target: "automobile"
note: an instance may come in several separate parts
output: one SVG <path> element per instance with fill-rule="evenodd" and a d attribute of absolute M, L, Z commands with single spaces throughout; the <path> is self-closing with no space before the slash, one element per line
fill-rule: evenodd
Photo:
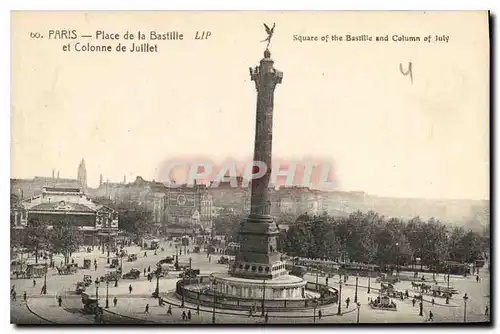
<path fill-rule="evenodd" d="M 185 271 L 179 274 L 179 277 L 182 278 L 193 278 L 200 274 L 200 270 L 198 269 L 186 269 Z"/>
<path fill-rule="evenodd" d="M 161 259 L 161 260 L 157 262 L 157 266 L 165 264 L 172 264 L 174 262 L 174 258 L 172 257 L 167 256 L 165 259 Z"/>
<path fill-rule="evenodd" d="M 104 275 L 106 276 L 101 276 L 100 279 L 101 282 L 112 281 L 116 281 L 120 279 L 120 273 L 116 271 L 112 272 L 108 272 Z"/>
<path fill-rule="evenodd" d="M 307 272 L 307 268 L 304 266 L 293 266 L 290 273 L 291 275 L 303 278 L 303 277 Z"/>
<path fill-rule="evenodd" d="M 82 299 L 83 309 L 84 313 L 89 314 L 95 314 L 96 312 L 99 308 L 97 299 L 92 297 L 86 293 L 82 293 Z"/>
<path fill-rule="evenodd" d="M 81 294 L 86 291 L 86 286 L 84 282 L 77 282 L 75 291 L 77 294 Z"/>
<path fill-rule="evenodd" d="M 88 286 L 92 284 L 92 280 L 91 275 L 84 275 L 83 280 L 83 284 L 84 282 L 85 286 Z"/>
<path fill-rule="evenodd" d="M 112 259 L 112 261 L 110 265 L 110 268 L 115 268 L 119 266 L 119 260 L 117 259 Z"/>
<path fill-rule="evenodd" d="M 124 279 L 137 279 L 139 278 L 141 273 L 140 270 L 133 268 L 135 269 L 131 269 L 128 273 L 126 273 L 121 277 Z"/>

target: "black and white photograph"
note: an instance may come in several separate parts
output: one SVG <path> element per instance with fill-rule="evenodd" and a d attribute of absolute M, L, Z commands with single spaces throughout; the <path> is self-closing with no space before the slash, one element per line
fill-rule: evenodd
<path fill-rule="evenodd" d="M 468 324 L 491 325 L 490 134 L 490 13 L 486 11 L 11 11 L 10 174 L 10 323 L 17 325 L 283 325 Z"/>

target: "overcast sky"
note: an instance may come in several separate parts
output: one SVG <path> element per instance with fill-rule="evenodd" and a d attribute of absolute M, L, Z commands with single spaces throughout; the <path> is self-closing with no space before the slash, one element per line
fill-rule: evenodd
<path fill-rule="evenodd" d="M 160 179 L 163 162 L 177 158 L 194 159 L 201 156 L 220 161 L 230 158 L 238 160 L 252 156 L 255 125 L 256 90 L 247 69 L 258 64 L 265 46 L 258 42 L 266 37 L 262 22 L 276 23 L 275 34 L 270 47 L 276 68 L 284 72 L 283 83 L 277 87 L 275 95 L 273 155 L 282 160 L 302 159 L 307 156 L 318 160 L 333 161 L 339 189 L 364 191 L 378 196 L 489 199 L 489 62 L 487 14 L 479 12 L 459 13 L 317 13 L 313 12 L 279 13 L 242 12 L 236 13 L 46 13 L 14 14 L 12 21 L 12 132 L 11 176 L 17 178 L 51 175 L 53 167 L 64 177 L 75 177 L 80 159 L 85 158 L 90 186 L 97 186 L 100 174 L 112 181 L 131 180 L 139 175 L 147 179 Z M 47 30 L 58 29 L 78 29 L 78 34 L 95 34 L 96 29 L 119 33 L 155 30 L 160 33 L 178 31 L 184 34 L 184 41 L 148 41 L 158 45 L 158 53 L 104 53 L 62 52 L 62 45 L 71 41 L 49 40 Z M 421 36 L 421 43 L 293 42 L 293 34 L 321 36 L 328 35 L 393 35 Z M 423 36 L 448 35 L 449 43 L 426 43 Z M 413 81 L 400 73 L 399 64 L 405 68 L 412 61 Z M 211 37 L 205 41 L 193 40 L 196 31 L 211 31 Z M 94 44 L 116 46 L 117 42 L 89 40 Z M 30 32 L 41 32 L 43 40 L 30 39 Z M 129 46 L 133 42 L 120 40 Z"/>

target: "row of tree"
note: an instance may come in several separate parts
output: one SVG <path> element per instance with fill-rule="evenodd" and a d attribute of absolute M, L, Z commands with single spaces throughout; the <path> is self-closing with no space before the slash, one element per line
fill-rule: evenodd
<path fill-rule="evenodd" d="M 25 230 L 11 230 L 11 248 L 15 249 L 22 249 L 35 256 L 37 264 L 42 254 L 47 254 L 51 257 L 55 254 L 59 254 L 63 255 L 65 263 L 68 263 L 71 254 L 79 249 L 83 242 L 83 235 L 73 223 L 67 219 L 50 222 L 50 223 L 36 219 L 31 219 Z M 49 224 L 53 228 L 48 228 Z"/>
<path fill-rule="evenodd" d="M 352 261 L 376 264 L 413 264 L 418 257 L 423 265 L 435 265 L 450 260 L 465 263 L 471 263 L 481 257 L 481 253 L 489 249 L 489 237 L 460 227 L 450 227 L 432 218 L 424 221 L 417 217 L 407 221 L 395 218 L 386 218 L 374 212 L 363 213 L 358 211 L 346 217 L 332 217 L 325 214 L 318 217 L 313 217 L 306 215 L 300 216 L 287 232 L 281 234 L 278 243 L 280 250 L 292 256 L 312 258 L 343 259 L 347 257 Z"/>

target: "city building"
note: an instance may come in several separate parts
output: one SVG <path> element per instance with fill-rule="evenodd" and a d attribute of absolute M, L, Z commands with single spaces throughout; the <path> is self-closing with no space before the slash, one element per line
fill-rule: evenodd
<path fill-rule="evenodd" d="M 110 208 L 99 204 L 88 197 L 81 188 L 44 187 L 41 194 L 30 198 L 19 201 L 11 206 L 11 223 L 14 229 L 18 230 L 22 230 L 27 227 L 31 220 L 37 220 L 46 222 L 49 228 L 56 222 L 61 221 L 68 221 L 75 226 L 83 233 L 84 244 L 89 245 L 96 245 L 103 242 L 107 238 L 116 236 L 118 231 L 118 213 L 114 210 Z"/>

